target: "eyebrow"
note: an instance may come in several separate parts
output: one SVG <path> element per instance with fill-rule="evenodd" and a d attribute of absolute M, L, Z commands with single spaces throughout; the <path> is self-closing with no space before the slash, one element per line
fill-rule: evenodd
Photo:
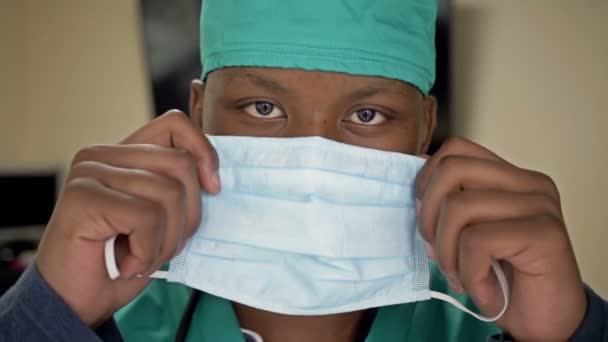
<path fill-rule="evenodd" d="M 354 101 L 359 99 L 371 97 L 378 94 L 389 93 L 400 96 L 405 96 L 408 94 L 396 86 L 397 85 L 381 84 L 376 83 L 374 84 L 366 85 L 345 95 L 344 98 L 350 101 Z M 274 79 L 253 73 L 248 73 L 234 77 L 237 79 L 243 79 L 252 83 L 257 86 L 276 93 L 290 93 L 290 90 Z"/>
<path fill-rule="evenodd" d="M 260 75 L 248 73 L 249 74 L 239 75 L 238 78 L 245 79 L 258 86 L 267 90 L 274 92 L 286 93 L 290 91 L 278 82 L 272 79 L 264 77 Z"/>
<path fill-rule="evenodd" d="M 406 94 L 395 86 L 379 85 L 369 85 L 362 87 L 351 92 L 344 97 L 350 100 L 355 100 L 363 98 L 371 97 L 375 95 L 386 93 L 390 93 L 401 96 L 405 96 Z"/>

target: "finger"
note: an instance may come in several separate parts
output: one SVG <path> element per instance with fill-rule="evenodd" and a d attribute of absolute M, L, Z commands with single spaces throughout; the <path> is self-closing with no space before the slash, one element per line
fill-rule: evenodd
<path fill-rule="evenodd" d="M 190 118 L 182 112 L 177 110 L 171 110 L 147 124 L 122 141 L 122 144 L 151 144 L 180 149 L 187 151 L 193 155 L 195 159 L 200 183 L 207 192 L 212 193 L 216 193 L 220 191 L 220 184 L 218 171 L 219 163 L 216 151 L 202 132 L 200 128 L 195 125 Z"/>
<path fill-rule="evenodd" d="M 489 160 L 507 162 L 489 150 L 481 146 L 466 139 L 458 137 L 448 139 L 445 143 L 443 143 L 438 151 L 431 156 L 417 175 L 415 184 L 416 198 L 422 199 L 424 193 L 428 183 L 429 183 L 436 168 L 443 158 L 447 156 L 457 155 Z"/>
<path fill-rule="evenodd" d="M 109 188 L 94 178 L 87 177 L 71 178 L 66 184 L 62 197 L 66 206 L 80 208 L 79 215 L 74 216 L 85 218 L 75 226 L 79 228 L 72 232 L 75 238 L 87 241 L 104 241 L 116 235 L 124 235 L 128 237 L 128 254 L 133 256 L 137 262 L 131 262 L 128 269 L 121 269 L 121 273 L 127 276 L 137 273 L 144 272 L 156 264 L 160 251 L 161 242 L 163 238 L 163 230 L 166 220 L 162 207 L 156 203 Z"/>
<path fill-rule="evenodd" d="M 572 251 L 562 223 L 559 219 L 550 215 L 538 215 L 529 217 L 484 223 L 473 225 L 464 230 L 460 236 L 459 243 L 459 277 L 464 288 L 482 311 L 487 315 L 491 316 L 499 312 L 503 305 L 499 286 L 494 274 L 490 270 L 491 259 L 500 260 L 507 266 L 506 274 L 511 274 L 511 279 L 518 282 L 510 285 L 528 289 L 538 288 L 539 284 L 538 278 L 553 271 L 548 265 L 559 263 L 559 255 L 568 256 Z M 555 298 L 560 296 L 557 289 L 554 297 L 548 294 L 549 298 Z"/>
<path fill-rule="evenodd" d="M 153 145 L 99 145 L 80 150 L 74 159 L 73 166 L 89 160 L 121 168 L 146 170 L 150 172 L 178 180 L 185 190 L 186 220 L 184 226 L 184 237 L 189 237 L 199 225 L 201 214 L 201 204 L 200 187 L 196 172 L 196 162 L 189 152 Z"/>
<path fill-rule="evenodd" d="M 435 241 L 433 248 L 438 265 L 454 289 L 458 291 L 461 287 L 458 276 L 458 263 L 459 235 L 470 226 L 486 222 L 499 221 L 546 214 L 561 218 L 560 208 L 548 196 L 541 194 L 526 194 L 502 192 L 476 191 L 461 191 L 449 194 L 442 203 L 440 208 Z"/>
<path fill-rule="evenodd" d="M 145 170 L 119 168 L 96 162 L 87 161 L 77 164 L 71 169 L 70 177 L 90 177 L 96 179 L 109 188 L 157 203 L 161 206 L 164 211 L 166 219 L 166 225 L 163 229 L 164 235 L 161 246 L 159 259 L 156 265 L 151 266 L 156 271 L 162 264 L 172 257 L 183 244 L 185 239 L 184 228 L 186 217 L 186 191 L 183 184 L 174 178 L 162 176 Z"/>
<path fill-rule="evenodd" d="M 460 156 L 451 156 L 443 158 L 433 173 L 433 177 L 428 184 L 422 199 L 419 214 L 419 219 L 421 234 L 425 240 L 434 243 L 438 213 L 442 202 L 451 192 L 473 190 L 494 190 L 506 192 L 527 193 L 536 193 L 545 194 L 559 205 L 559 196 L 556 186 L 550 178 L 540 173 L 515 167 L 509 164 L 483 159 Z"/>

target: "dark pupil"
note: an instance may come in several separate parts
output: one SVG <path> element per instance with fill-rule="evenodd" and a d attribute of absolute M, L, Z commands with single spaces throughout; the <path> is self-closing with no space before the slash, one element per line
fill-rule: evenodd
<path fill-rule="evenodd" d="M 255 107 L 257 111 L 260 115 L 267 115 L 271 113 L 274 107 L 274 105 L 270 103 L 266 102 L 257 102 L 255 105 Z"/>
<path fill-rule="evenodd" d="M 357 112 L 357 118 L 363 122 L 369 122 L 373 120 L 375 116 L 375 111 L 371 109 L 364 109 Z"/>

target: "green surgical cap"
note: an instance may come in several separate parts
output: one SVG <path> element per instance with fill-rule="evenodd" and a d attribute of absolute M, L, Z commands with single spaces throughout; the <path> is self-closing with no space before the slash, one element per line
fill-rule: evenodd
<path fill-rule="evenodd" d="M 202 80 L 211 72 L 219 68 L 235 66 L 276 67 L 341 72 L 356 75 L 378 76 L 405 81 L 417 87 L 423 93 L 427 95 L 435 80 L 435 55 L 434 40 L 437 0 L 204 0 L 201 15 L 201 56 L 203 68 Z"/>

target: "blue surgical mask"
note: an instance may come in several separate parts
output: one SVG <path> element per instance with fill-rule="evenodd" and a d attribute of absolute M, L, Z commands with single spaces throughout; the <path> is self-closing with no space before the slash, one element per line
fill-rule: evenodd
<path fill-rule="evenodd" d="M 291 315 L 320 315 L 347 312 L 375 307 L 426 300 L 433 297 L 459 305 L 453 298 L 429 290 L 429 264 L 424 242 L 418 232 L 415 212 L 414 179 L 426 160 L 418 157 L 343 144 L 319 137 L 289 138 L 263 138 L 224 136 L 207 136 L 219 155 L 222 192 L 216 195 L 202 194 L 202 222 L 181 253 L 171 261 L 169 271 L 157 275 L 224 298 L 264 310 Z M 505 297 L 505 309 L 508 289 L 500 268 L 494 263 Z M 475 315 L 481 320 L 495 320 L 483 317 Z"/>

